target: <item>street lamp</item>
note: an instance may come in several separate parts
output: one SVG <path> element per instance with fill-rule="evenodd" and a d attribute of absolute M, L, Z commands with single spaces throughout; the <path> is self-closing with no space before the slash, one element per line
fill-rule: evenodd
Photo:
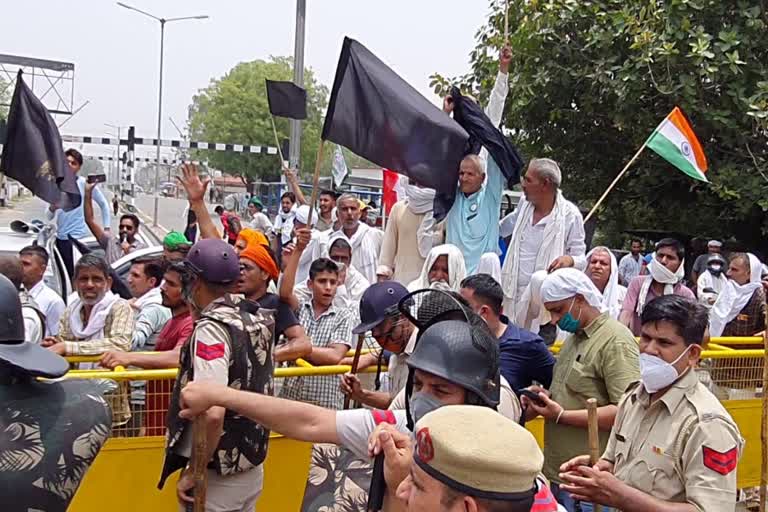
<path fill-rule="evenodd" d="M 117 183 L 122 196 L 121 174 L 120 159 L 120 149 L 121 129 L 124 126 L 120 126 L 108 123 L 103 123 L 105 126 L 116 130 L 117 144 L 115 156 L 115 165 L 117 169 Z M 112 136 L 112 133 L 107 132 L 108 135 Z"/>
<path fill-rule="evenodd" d="M 118 6 L 134 11 L 151 18 L 159 22 L 161 31 L 160 42 L 160 65 L 159 82 L 158 105 L 157 140 L 157 144 L 154 199 L 154 209 L 153 222 L 154 226 L 158 226 L 158 196 L 159 180 L 160 158 L 161 124 L 162 120 L 162 95 L 163 73 L 164 39 L 164 32 L 165 24 L 169 22 L 188 20 L 197 20 L 208 19 L 210 16 L 204 15 L 169 18 L 161 18 L 134 7 L 128 5 L 121 2 L 117 2 Z"/>

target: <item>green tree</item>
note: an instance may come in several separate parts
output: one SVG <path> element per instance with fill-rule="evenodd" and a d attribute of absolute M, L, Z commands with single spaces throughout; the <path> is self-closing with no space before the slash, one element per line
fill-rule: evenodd
<path fill-rule="evenodd" d="M 211 81 L 210 85 L 195 95 L 189 108 L 188 122 L 190 135 L 194 140 L 268 146 L 275 146 L 275 140 L 270 119 L 264 79 L 281 80 L 292 80 L 292 59 L 285 57 L 271 57 L 268 61 L 258 60 L 238 64 L 222 77 Z M 280 169 L 279 156 L 269 155 L 199 150 L 193 153 L 195 158 L 206 159 L 211 167 L 248 179 L 272 181 L 279 179 Z M 304 177 L 312 174 L 317 153 L 323 117 L 327 103 L 328 89 L 317 81 L 312 70 L 307 69 L 304 74 L 307 93 L 307 118 L 302 124 L 303 129 L 300 168 Z M 282 118 L 275 118 L 278 136 L 281 141 L 289 136 L 289 120 Z M 327 144 L 323 168 L 330 169 L 330 148 Z"/>
<path fill-rule="evenodd" d="M 626 238 L 621 232 L 630 228 L 674 230 L 696 235 L 735 238 L 752 247 L 768 248 L 764 242 L 768 227 L 768 59 L 765 2 L 757 0 L 527 0 L 509 0 L 510 43 L 514 56 L 510 74 L 511 93 L 506 106 L 504 123 L 527 158 L 546 155 L 558 161 L 563 169 L 565 194 L 583 207 L 590 207 L 661 120 L 678 104 L 689 116 L 708 156 L 710 185 L 691 180 L 647 150 L 609 196 L 599 213 L 598 226 L 605 242 L 619 244 Z M 486 99 L 495 78 L 497 53 L 503 39 L 504 1 L 494 0 L 488 22 L 476 32 L 477 46 L 471 53 L 472 74 L 450 80 L 434 74 L 432 82 L 437 92 L 444 92 L 451 81 L 476 92 L 482 100 Z"/>

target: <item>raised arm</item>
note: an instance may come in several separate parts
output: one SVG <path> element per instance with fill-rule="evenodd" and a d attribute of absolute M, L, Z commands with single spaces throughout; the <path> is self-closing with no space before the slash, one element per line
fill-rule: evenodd
<path fill-rule="evenodd" d="M 499 71 L 487 106 L 485 112 L 493 124 L 498 127 L 500 124 L 503 113 L 504 105 L 509 92 L 508 79 L 508 71 L 512 56 L 511 49 L 506 45 L 501 52 L 499 62 Z"/>
<path fill-rule="evenodd" d="M 295 171 L 291 169 L 284 169 L 284 173 L 289 186 L 291 190 L 295 195 L 299 205 L 309 204 L 307 200 L 303 194 Z"/>
<path fill-rule="evenodd" d="M 236 390 L 227 386 L 201 381 L 187 384 L 181 394 L 182 410 L 179 415 L 184 418 L 191 419 L 214 406 L 219 406 L 243 415 L 267 428 L 293 439 L 315 443 L 328 443 L 339 444 L 339 438 L 336 427 L 336 411 L 301 402 L 283 399 L 251 392 Z"/>
<path fill-rule="evenodd" d="M 87 225 L 101 247 L 105 248 L 108 241 L 108 236 L 102 227 L 94 221 L 93 202 L 94 187 L 95 189 L 97 183 L 86 183 L 83 204 L 84 218 Z M 97 191 L 99 195 L 101 195 L 100 191 Z M 104 211 L 102 207 L 102 212 Z"/>
<path fill-rule="evenodd" d="M 289 306 L 294 311 L 298 310 L 299 306 L 299 301 L 293 291 L 295 286 L 296 275 L 302 253 L 306 248 L 311 238 L 311 230 L 308 228 L 296 229 L 297 241 L 292 252 L 288 255 L 284 257 L 285 267 L 279 289 L 279 298 Z"/>
<path fill-rule="evenodd" d="M 221 239 L 222 235 L 218 230 L 212 220 L 205 203 L 204 199 L 205 193 L 210 183 L 210 178 L 200 179 L 196 165 L 192 164 L 183 164 L 181 168 L 182 172 L 182 176 L 176 178 L 186 191 L 190 208 L 195 212 L 200 229 L 200 238 L 208 238 Z"/>
<path fill-rule="evenodd" d="M 101 211 L 102 219 L 102 225 L 106 228 L 104 229 L 109 229 L 111 225 L 111 219 L 110 206 L 108 202 L 103 194 L 99 188 L 96 188 L 93 193 L 93 197 L 98 205 Z"/>

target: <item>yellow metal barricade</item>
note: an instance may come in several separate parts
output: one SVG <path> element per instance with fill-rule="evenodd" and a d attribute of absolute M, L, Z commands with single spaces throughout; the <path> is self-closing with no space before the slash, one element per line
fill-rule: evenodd
<path fill-rule="evenodd" d="M 80 370 L 68 372 L 67 378 L 110 379 L 126 385 L 140 381 L 146 382 L 142 393 L 138 393 L 135 386 L 131 388 L 130 419 L 126 425 L 115 430 L 90 469 L 69 510 L 80 512 L 99 510 L 112 499 L 112 489 L 119 484 L 122 494 L 131 497 L 120 506 L 119 510 L 176 510 L 175 479 L 170 479 L 162 492 L 156 489 L 163 460 L 165 419 L 177 370 L 137 370 L 119 368 L 115 370 Z M 762 338 L 713 338 L 703 356 L 698 372 L 701 381 L 718 397 L 737 423 L 747 444 L 738 468 L 738 487 L 743 488 L 758 486 L 760 474 L 760 427 L 763 350 L 741 348 L 761 343 Z M 259 501 L 258 510 L 300 510 L 308 475 L 312 444 L 296 441 L 272 432 L 265 468 L 264 491 Z M 345 365 L 318 367 L 299 359 L 294 366 L 275 369 L 275 378 L 342 374 L 351 370 Z M 542 418 L 527 423 L 542 447 L 544 442 Z M 95 362 L 100 358 L 91 356 L 67 358 L 72 362 Z M 366 368 L 362 373 L 374 373 L 376 368 Z M 559 350 L 559 343 L 551 348 L 555 355 Z"/>

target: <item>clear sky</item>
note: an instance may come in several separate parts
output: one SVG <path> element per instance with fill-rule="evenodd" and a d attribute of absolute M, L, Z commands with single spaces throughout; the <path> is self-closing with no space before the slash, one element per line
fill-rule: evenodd
<path fill-rule="evenodd" d="M 75 109 L 87 100 L 91 102 L 62 128 L 63 134 L 105 136 L 112 130 L 103 124 L 135 125 L 137 136 L 152 137 L 156 134 L 159 54 L 159 23 L 107 0 L 30 0 L 3 5 L 0 53 L 73 62 L 75 67 Z M 490 0 L 307 0 L 305 66 L 313 69 L 321 82 L 331 88 L 343 36 L 347 35 L 359 40 L 429 99 L 438 102 L 428 86 L 428 76 L 435 71 L 451 77 L 469 71 L 469 54 L 474 45 L 474 34 L 488 16 Z M 165 18 L 207 14 L 211 19 L 200 21 L 183 21 L 166 25 L 163 115 L 163 138 L 178 138 L 178 133 L 167 118 L 171 117 L 184 129 L 188 107 L 195 92 L 240 62 L 294 53 L 295 0 L 185 0 L 124 0 L 128 4 Z M 109 155 L 109 148 L 85 147 L 90 154 Z M 150 147 L 137 150 L 138 156 L 152 156 Z"/>

